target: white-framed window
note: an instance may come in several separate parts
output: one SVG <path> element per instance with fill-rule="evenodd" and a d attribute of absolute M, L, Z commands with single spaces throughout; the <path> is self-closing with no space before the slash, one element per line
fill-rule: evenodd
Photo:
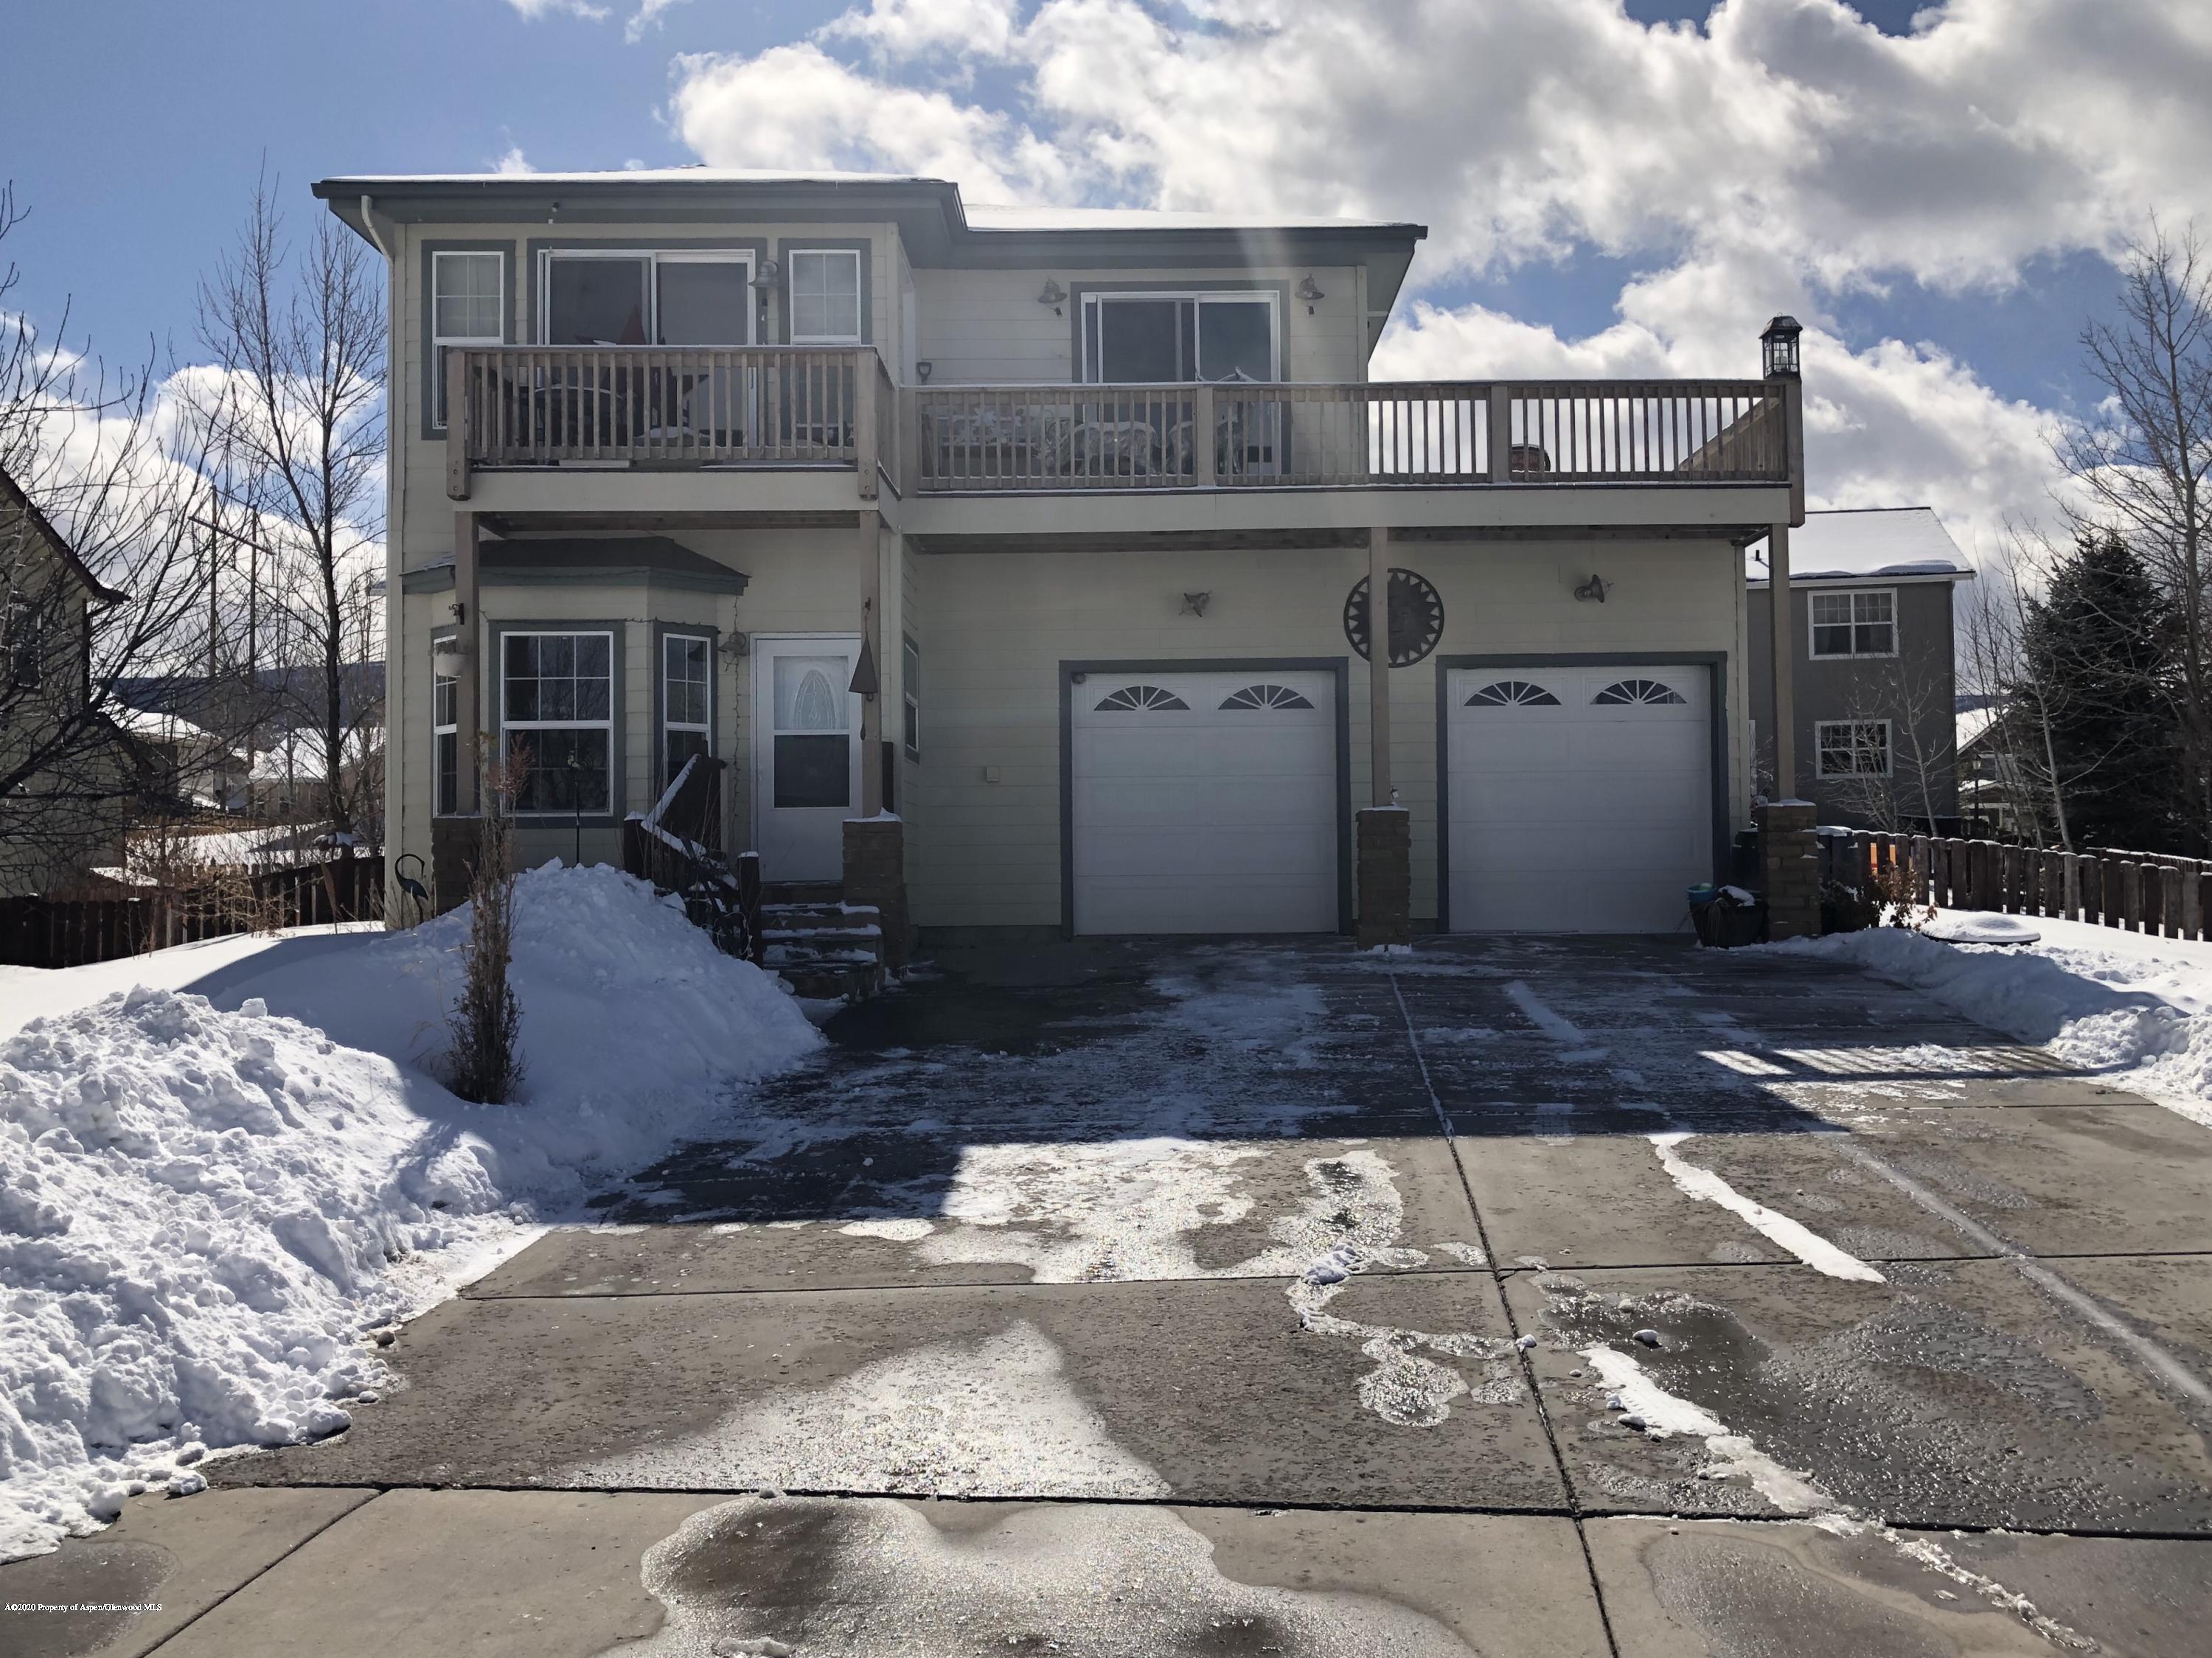
<path fill-rule="evenodd" d="M 861 343 L 860 252 L 854 249 L 795 249 L 788 253 L 788 277 L 791 305 L 790 338 L 794 344 L 856 344 Z"/>
<path fill-rule="evenodd" d="M 911 635 L 902 635 L 903 748 L 908 757 L 919 762 L 921 756 L 919 706 L 921 659 L 918 644 Z"/>
<path fill-rule="evenodd" d="M 712 639 L 708 635 L 669 633 L 662 636 L 662 786 L 672 782 L 690 757 L 709 756 L 712 751 Z"/>
<path fill-rule="evenodd" d="M 753 255 L 748 250 L 659 251 L 632 248 L 550 249 L 543 255 L 538 275 L 538 331 L 541 343 L 554 345 L 748 345 L 753 341 Z"/>
<path fill-rule="evenodd" d="M 458 682 L 455 677 L 434 671 L 433 708 L 433 812 L 436 816 L 451 816 L 456 811 L 459 794 Z"/>
<path fill-rule="evenodd" d="M 1125 384 L 1255 381 L 1266 383 L 1279 379 L 1279 334 L 1277 294 L 1261 291 L 1089 293 L 1083 300 L 1084 380 L 1087 383 Z"/>
<path fill-rule="evenodd" d="M 431 256 L 431 332 L 433 346 L 432 426 L 442 429 L 446 424 L 447 351 L 453 348 L 502 344 L 506 336 L 506 253 L 495 251 L 434 251 Z"/>
<path fill-rule="evenodd" d="M 501 636 L 502 757 L 526 761 L 514 799 L 520 815 L 606 815 L 614 809 L 611 770 L 614 728 L 612 634 L 607 631 L 507 631 Z"/>
<path fill-rule="evenodd" d="M 1892 775 L 1891 721 L 1887 720 L 1820 721 L 1814 724 L 1818 775 L 1822 778 L 1886 777 Z"/>
<path fill-rule="evenodd" d="M 1894 589 L 1814 592 L 1809 595 L 1811 634 L 1810 653 L 1813 658 L 1893 657 L 1897 656 L 1896 595 Z"/>

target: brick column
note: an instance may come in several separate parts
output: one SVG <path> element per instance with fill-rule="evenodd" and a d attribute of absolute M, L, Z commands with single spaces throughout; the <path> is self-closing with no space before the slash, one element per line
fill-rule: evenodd
<path fill-rule="evenodd" d="M 1814 806 L 1808 801 L 1785 800 L 1765 803 L 1755 809 L 1765 890 L 1768 938 L 1771 941 L 1819 935 L 1820 929 L 1819 862 Z"/>
<path fill-rule="evenodd" d="M 894 975 L 903 971 L 910 957 L 910 937 L 907 888 L 904 872 L 903 821 L 888 815 L 843 820 L 843 897 L 848 904 L 874 907 L 880 911 L 884 966 Z"/>
<path fill-rule="evenodd" d="M 1362 950 L 1387 945 L 1410 946 L 1410 815 L 1400 808 L 1368 808 L 1356 813 L 1356 945 Z"/>

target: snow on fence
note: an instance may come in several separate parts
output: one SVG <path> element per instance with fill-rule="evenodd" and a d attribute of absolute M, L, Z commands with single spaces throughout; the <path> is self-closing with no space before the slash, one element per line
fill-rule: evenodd
<path fill-rule="evenodd" d="M 1901 871 L 1910 890 L 1923 902 L 1950 908 L 1991 911 L 2071 920 L 2170 938 L 2203 939 L 2212 908 L 2212 863 L 2171 855 L 2098 849 L 2076 854 L 1978 840 L 1867 833 L 1848 837 L 1822 837 L 1835 878 L 1850 883 L 1887 869 Z"/>
<path fill-rule="evenodd" d="M 317 865 L 256 872 L 222 890 L 155 891 L 143 897 L 68 901 L 29 897 L 0 898 L 0 964 L 60 969 L 102 962 L 218 937 L 281 927 L 382 920 L 384 913 L 384 859 L 380 857 L 351 857 Z"/>

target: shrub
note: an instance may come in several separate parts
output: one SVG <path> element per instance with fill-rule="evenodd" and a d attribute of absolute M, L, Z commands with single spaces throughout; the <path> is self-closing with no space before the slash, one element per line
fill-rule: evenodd
<path fill-rule="evenodd" d="M 521 780 L 522 762 L 517 760 L 486 765 L 483 795 L 486 805 L 471 886 L 471 920 L 466 950 L 464 992 L 448 1022 L 453 1039 L 450 1060 L 453 1090 L 464 1099 L 488 1103 L 513 1101 L 522 1078 L 523 1065 L 519 1048 L 520 1006 L 507 977 L 512 954 L 514 881 L 512 803 Z"/>

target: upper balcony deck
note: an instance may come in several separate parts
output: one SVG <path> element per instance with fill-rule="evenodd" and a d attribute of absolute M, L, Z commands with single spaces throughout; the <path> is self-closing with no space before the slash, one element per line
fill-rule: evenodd
<path fill-rule="evenodd" d="M 1789 380 L 1474 381 L 896 386 L 873 348 L 513 347 L 458 349 L 448 355 L 448 494 L 466 500 L 477 471 L 852 472 L 854 501 L 965 497 L 1394 490 L 1548 491 L 1632 487 L 1666 490 L 1745 486 L 1802 490 Z"/>

